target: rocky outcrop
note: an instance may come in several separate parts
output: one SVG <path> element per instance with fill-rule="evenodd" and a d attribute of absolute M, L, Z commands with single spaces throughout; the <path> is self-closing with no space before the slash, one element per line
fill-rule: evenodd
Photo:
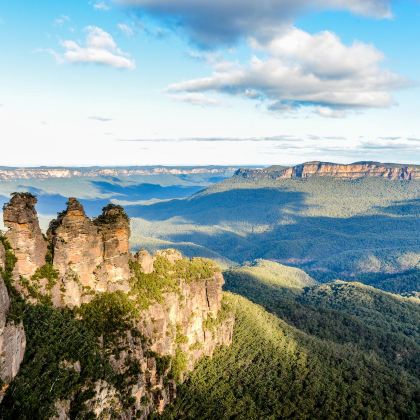
<path fill-rule="evenodd" d="M 58 272 L 59 280 L 53 291 L 53 300 L 55 305 L 80 306 L 85 291 L 94 290 L 97 282 L 95 271 L 103 261 L 103 246 L 98 228 L 94 224 L 86 215 L 82 206 L 75 198 L 69 198 L 67 205 L 67 209 L 58 215 L 57 219 L 51 222 L 47 234 L 48 238 L 51 243 L 54 267 Z"/>
<path fill-rule="evenodd" d="M 30 278 L 35 272 L 35 271 L 45 263 L 45 257 L 47 253 L 47 243 L 42 234 L 36 212 L 35 207 L 37 200 L 32 194 L 26 193 L 14 193 L 9 203 L 4 206 L 3 211 L 4 224 L 8 229 L 5 235 L 13 249 L 17 260 L 14 270 L 14 278 L 17 279 L 21 276 Z"/>
<path fill-rule="evenodd" d="M 153 412 L 162 412 L 166 405 L 173 401 L 176 396 L 176 381 L 182 381 L 185 375 L 194 368 L 197 361 L 204 356 L 212 356 L 218 346 L 231 344 L 234 320 L 233 316 L 222 304 L 222 294 L 223 276 L 217 270 L 205 278 L 198 277 L 193 279 L 178 278 L 176 282 L 176 290 L 163 293 L 162 298 L 141 311 L 136 321 L 135 331 L 140 332 L 140 336 L 128 331 L 118 345 L 121 351 L 111 357 L 111 364 L 115 372 L 129 378 L 130 367 L 134 363 L 140 367 L 140 373 L 131 382 L 129 394 L 132 399 L 132 405 L 128 410 L 124 408 L 116 392 L 109 384 L 101 383 L 94 397 L 87 405 L 93 404 L 93 411 L 102 417 L 111 411 L 119 413 L 116 418 L 131 418 L 135 416 L 146 418 Z M 180 268 L 193 263 L 174 250 L 166 250 L 151 256 L 157 266 L 151 271 L 148 265 L 145 274 L 156 276 L 157 282 L 161 271 L 163 265 L 168 273 L 178 273 Z M 109 395 L 114 401 L 112 407 L 106 404 Z"/>
<path fill-rule="evenodd" d="M 230 316 L 225 319 L 217 320 L 222 310 L 222 286 L 224 282 L 222 273 L 215 273 L 211 278 L 190 282 L 180 279 L 179 284 L 179 291 L 165 294 L 164 301 L 160 303 L 154 303 L 146 310 L 142 312 L 140 324 L 142 332 L 150 341 L 152 350 L 160 355 L 175 356 L 177 351 L 182 350 L 186 356 L 186 371 L 192 369 L 198 359 L 204 356 L 211 356 L 217 346 L 231 344 L 233 320 Z M 213 328 L 213 324 L 217 324 L 217 328 Z"/>
<path fill-rule="evenodd" d="M 104 208 L 101 216 L 94 221 L 87 217 L 81 204 L 74 198 L 70 198 L 67 204 L 67 209 L 51 222 L 47 234 L 48 238 L 51 242 L 53 267 L 58 271 L 58 281 L 52 290 L 52 298 L 56 306 L 78 306 L 84 302 L 88 302 L 94 293 L 107 291 L 128 290 L 129 268 L 129 239 L 130 231 L 128 218 L 123 209 L 119 206 L 110 205 Z"/>
<path fill-rule="evenodd" d="M 110 204 L 103 209 L 103 213 L 94 222 L 98 228 L 102 237 L 103 251 L 101 267 L 98 273 L 98 277 L 106 283 L 118 284 L 129 278 L 130 274 L 129 264 L 130 254 L 129 248 L 130 226 L 129 220 L 125 212 L 121 206 Z"/>
<path fill-rule="evenodd" d="M 411 165 L 395 164 L 375 162 L 358 162 L 350 164 L 339 164 L 315 161 L 317 162 L 309 162 L 299 165 L 291 167 L 272 167 L 264 169 L 253 170 L 249 169 L 241 169 L 237 171 L 234 176 L 249 179 L 265 179 L 269 180 L 284 179 L 304 179 L 316 176 L 326 176 L 344 179 L 356 179 L 366 177 L 379 177 L 394 180 L 413 180 L 420 179 L 420 165 Z"/>
<path fill-rule="evenodd" d="M 84 404 L 84 409 L 93 414 L 96 418 L 111 419 L 116 418 L 125 419 L 138 418 L 145 419 L 154 413 L 162 413 L 165 407 L 175 399 L 177 385 L 203 356 L 211 356 L 218 346 L 231 344 L 233 332 L 234 317 L 223 304 L 222 295 L 223 276 L 211 263 L 204 260 L 190 260 L 185 258 L 176 250 L 170 249 L 157 252 L 154 256 L 144 251 L 140 251 L 131 259 L 136 264 L 132 276 L 142 282 L 155 281 L 153 289 L 163 287 L 160 283 L 171 279 L 173 287 L 169 289 L 161 288 L 162 294 L 155 299 L 151 298 L 145 306 L 143 299 L 148 294 L 146 289 L 137 291 L 134 278 L 132 285 L 133 289 L 128 294 L 134 303 L 141 302 L 140 310 L 133 321 L 132 328 L 120 333 L 119 338 L 111 347 L 106 349 L 113 372 L 123 378 L 126 384 L 123 395 L 111 382 L 100 380 L 83 386 L 91 396 Z M 73 395 L 68 395 L 69 399 L 56 401 L 57 419 L 68 419 Z M 76 371 L 83 369 L 83 362 L 64 362 L 61 367 Z M 101 343 L 106 342 L 102 336 Z M 130 400 L 128 407 L 126 400 Z"/>
<path fill-rule="evenodd" d="M 10 301 L 5 284 L 0 274 L 0 403 L 10 383 L 17 374 L 21 363 L 23 359 L 26 343 L 25 333 L 22 323 L 16 324 L 6 319 L 10 308 Z M 4 270 L 5 262 L 5 251 L 3 246 L 0 242 L 0 267 Z"/>
<path fill-rule="evenodd" d="M 66 210 L 62 212 L 50 223 L 46 240 L 41 236 L 34 206 L 37 200 L 31 195 L 20 194 L 13 196 L 5 211 L 11 248 L 17 255 L 19 277 L 11 277 L 12 284 L 30 304 L 45 303 L 59 308 L 68 307 L 73 311 L 63 311 L 83 323 L 86 309 L 98 323 L 109 322 L 112 326 L 97 334 L 97 351 L 109 364 L 112 371 L 102 378 L 88 377 L 54 403 L 57 419 L 68 419 L 80 392 L 90 396 L 83 399 L 83 409 L 98 418 L 145 418 L 154 413 L 160 413 L 176 396 L 176 386 L 203 356 L 211 356 L 217 346 L 231 344 L 234 318 L 222 301 L 223 275 L 211 261 L 199 258 L 187 259 L 174 249 L 162 250 L 151 256 L 147 251 L 139 251 L 134 257 L 129 250 L 130 222 L 122 207 L 110 204 L 104 208 L 102 214 L 94 220 L 87 217 L 82 205 L 74 198 L 69 199 Z M 6 314 L 10 304 L 4 283 L 0 283 L 0 362 L 2 383 L 7 385 L 16 374 L 23 357 L 25 338 L 23 327 L 6 322 Z M 89 361 L 55 355 L 59 363 L 59 370 L 69 370 L 80 376 Z M 0 246 L 0 267 L 4 267 L 5 250 Z M 21 234 L 23 224 L 30 243 L 29 247 Z M 41 241 L 41 254 L 34 249 L 36 241 Z M 119 323 L 120 315 L 129 316 Z M 28 266 L 36 257 L 36 265 Z"/>

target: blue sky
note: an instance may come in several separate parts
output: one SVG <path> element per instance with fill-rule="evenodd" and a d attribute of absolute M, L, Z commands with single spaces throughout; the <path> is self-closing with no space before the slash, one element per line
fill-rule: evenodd
<path fill-rule="evenodd" d="M 0 72 L 0 122 L 2 129 L 2 165 L 125 165 L 284 164 L 316 159 L 345 162 L 360 160 L 376 160 L 418 163 L 420 155 L 419 89 L 420 73 L 420 2 L 413 0 L 393 2 L 385 0 L 315 0 L 267 0 L 263 9 L 253 0 L 113 0 L 105 1 L 73 0 L 0 1 L 0 46 L 2 53 Z"/>

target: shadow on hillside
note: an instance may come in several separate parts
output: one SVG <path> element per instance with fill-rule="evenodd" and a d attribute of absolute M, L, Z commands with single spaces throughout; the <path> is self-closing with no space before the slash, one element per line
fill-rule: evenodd
<path fill-rule="evenodd" d="M 179 186 L 175 185 L 167 186 L 163 186 L 156 184 L 144 183 L 125 185 L 117 183 L 102 181 L 91 181 L 92 185 L 102 194 L 109 194 L 116 198 L 121 200 L 132 201 L 156 199 L 164 199 L 183 198 L 188 197 L 195 193 L 202 190 L 203 186 Z"/>
<path fill-rule="evenodd" d="M 400 201 L 394 204 L 385 208 L 380 208 L 380 210 L 393 215 L 403 216 L 408 215 L 416 215 L 418 218 L 420 215 L 420 199 L 412 199 L 414 200 Z"/>
<path fill-rule="evenodd" d="M 313 336 L 340 344 L 350 343 L 355 344 L 365 351 L 373 351 L 390 363 L 394 363 L 398 356 L 399 352 L 403 351 L 406 357 L 398 362 L 412 374 L 419 375 L 419 366 L 417 362 L 419 355 L 418 347 L 410 337 L 410 331 L 416 331 L 416 318 L 414 318 L 417 308 L 413 305 L 407 304 L 407 308 L 402 308 L 401 303 L 391 297 L 384 298 L 377 292 L 376 297 L 381 301 L 385 315 L 368 308 L 362 307 L 362 303 L 356 300 L 348 301 L 352 297 L 341 292 L 336 297 L 339 308 L 329 307 L 323 303 L 324 295 L 317 292 L 317 286 L 310 288 L 306 288 L 300 293 L 295 293 L 287 287 L 275 286 L 266 284 L 257 277 L 249 273 L 228 271 L 223 274 L 226 282 L 224 288 L 229 291 L 242 295 L 253 302 L 262 306 L 267 310 L 302 331 Z M 310 295 L 311 290 L 319 300 L 318 304 Z M 376 328 L 379 322 L 382 328 Z"/>
<path fill-rule="evenodd" d="M 361 216 L 345 219 L 339 218 L 294 216 L 294 224 L 275 225 L 268 232 L 258 233 L 240 234 L 230 231 L 214 234 L 199 231 L 173 234 L 167 237 L 173 242 L 184 241 L 196 243 L 202 245 L 226 256 L 234 261 L 241 262 L 251 259 L 260 258 L 272 259 L 292 263 L 294 259 L 304 262 L 327 259 L 344 252 L 362 250 L 371 251 L 404 249 L 420 250 L 420 240 L 418 236 L 420 229 L 420 220 L 415 217 L 408 217 L 400 218 L 381 216 Z"/>
<path fill-rule="evenodd" d="M 288 212 L 293 213 L 306 208 L 304 193 L 283 191 L 275 188 L 263 188 L 259 189 L 237 189 L 206 195 L 194 196 L 186 200 L 179 199 L 150 205 L 143 205 L 127 206 L 126 210 L 130 217 L 137 217 L 152 221 L 161 221 L 179 216 L 192 223 L 199 225 L 213 225 L 225 222 L 239 222 L 259 224 L 268 224 L 277 223 L 282 214 Z"/>
<path fill-rule="evenodd" d="M 414 211 L 420 200 L 402 201 L 380 209 L 382 214 L 347 217 L 306 216 L 301 213 L 309 208 L 305 203 L 305 193 L 284 191 L 273 188 L 263 189 L 239 189 L 207 195 L 199 195 L 186 200 L 174 200 L 147 206 L 128 206 L 127 210 L 130 216 L 139 217 L 152 222 L 158 222 L 177 217 L 187 223 L 197 225 L 197 230 L 182 231 L 181 222 L 178 231 L 163 236 L 174 243 L 187 242 L 199 245 L 226 257 L 230 260 L 240 263 L 258 258 L 270 259 L 316 272 L 316 279 L 321 280 L 328 280 L 339 277 L 348 277 L 358 270 L 361 261 L 366 260 L 365 267 L 369 272 L 370 258 L 379 265 L 380 270 L 398 267 L 398 258 L 403 254 L 412 253 L 406 269 L 415 265 L 415 253 L 420 251 L 420 219 Z M 218 226 L 209 233 L 199 227 Z M 262 232 L 258 230 L 258 225 L 265 225 L 266 229 Z"/>

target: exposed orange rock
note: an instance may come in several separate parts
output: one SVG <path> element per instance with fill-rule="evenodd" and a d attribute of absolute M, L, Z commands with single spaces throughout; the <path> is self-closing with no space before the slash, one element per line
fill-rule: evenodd
<path fill-rule="evenodd" d="M 315 176 L 326 176 L 344 179 L 354 179 L 366 177 L 379 177 L 394 180 L 413 180 L 420 179 L 420 166 L 416 165 L 412 165 L 392 164 L 376 162 L 358 162 L 350 164 L 339 164 L 315 161 L 316 162 L 309 162 L 291 167 L 274 167 L 258 170 L 241 169 L 236 172 L 236 176 L 253 179 L 288 179 L 297 178 L 303 179 Z"/>
<path fill-rule="evenodd" d="M 128 291 L 128 280 L 130 276 L 129 263 L 129 237 L 130 233 L 129 220 L 121 206 L 110 205 L 105 207 L 101 216 L 94 220 L 87 217 L 81 204 L 74 198 L 70 198 L 65 211 L 59 214 L 57 218 L 51 222 L 47 234 L 52 245 L 53 255 L 53 267 L 59 271 L 59 281 L 52 291 L 54 304 L 68 306 L 78 306 L 82 303 L 89 301 L 94 293 L 99 292 L 122 290 Z"/>
<path fill-rule="evenodd" d="M 4 224 L 8 229 L 5 235 L 13 249 L 17 260 L 14 270 L 14 276 L 17 280 L 21 276 L 29 278 L 35 273 L 36 269 L 44 265 L 47 251 L 47 242 L 44 238 L 41 231 L 35 207 L 37 201 L 36 197 L 28 193 L 14 193 L 9 203 L 4 206 L 3 211 Z"/>
<path fill-rule="evenodd" d="M 130 231 L 130 225 L 129 220 L 123 208 L 120 206 L 110 204 L 103 209 L 103 213 L 94 222 L 99 229 L 102 239 L 103 252 L 101 265 L 99 269 L 96 273 L 100 281 L 109 285 L 114 282 L 116 289 L 119 289 L 119 285 L 130 277 L 129 259 L 130 259 L 129 243 Z M 109 290 L 113 289 L 108 287 Z"/>

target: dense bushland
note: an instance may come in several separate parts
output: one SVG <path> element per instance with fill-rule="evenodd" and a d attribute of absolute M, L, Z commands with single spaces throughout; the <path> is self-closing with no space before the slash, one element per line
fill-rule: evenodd
<path fill-rule="evenodd" d="M 275 316 L 268 313 L 261 307 L 240 296 L 228 294 L 228 301 L 237 314 L 232 348 L 219 349 L 213 358 L 201 361 L 188 380 L 179 390 L 177 399 L 172 407 L 166 411 L 164 418 L 238 418 L 243 419 L 284 418 L 417 418 L 420 380 L 405 371 L 391 368 L 372 352 L 363 351 L 352 343 L 340 344 L 320 339 L 302 332 Z"/>

